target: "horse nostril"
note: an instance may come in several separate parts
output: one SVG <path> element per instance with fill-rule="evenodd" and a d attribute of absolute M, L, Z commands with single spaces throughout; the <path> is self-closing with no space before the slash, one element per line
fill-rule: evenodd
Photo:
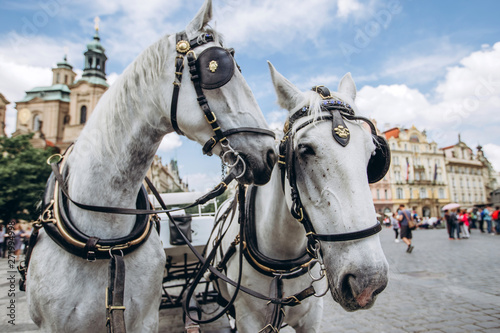
<path fill-rule="evenodd" d="M 268 165 L 271 170 L 275 164 L 277 159 L 276 154 L 274 150 L 275 149 L 269 149 L 267 153 L 267 160 L 266 160 Z"/>

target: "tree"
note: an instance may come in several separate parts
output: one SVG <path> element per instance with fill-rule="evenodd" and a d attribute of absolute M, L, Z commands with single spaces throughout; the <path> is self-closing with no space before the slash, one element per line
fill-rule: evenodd
<path fill-rule="evenodd" d="M 47 158 L 54 153 L 53 148 L 43 150 L 34 148 L 30 142 L 33 134 L 28 135 L 22 135 L 11 138 L 5 137 L 0 137 L 0 218 L 6 224 L 13 218 L 19 219 L 34 220 L 38 217 L 37 204 L 42 196 L 45 185 L 51 171 L 50 167 L 46 162 Z"/>

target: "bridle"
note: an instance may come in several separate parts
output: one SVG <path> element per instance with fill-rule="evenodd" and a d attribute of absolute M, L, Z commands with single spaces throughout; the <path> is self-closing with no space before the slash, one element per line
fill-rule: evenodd
<path fill-rule="evenodd" d="M 239 162 L 243 163 L 244 170 L 237 178 L 241 177 L 245 172 L 245 164 L 239 153 L 232 148 L 229 143 L 228 136 L 243 132 L 248 133 L 260 134 L 275 137 L 274 132 L 266 129 L 250 127 L 242 127 L 223 131 L 217 120 L 216 114 L 212 111 L 204 94 L 203 89 L 210 90 L 220 88 L 230 81 L 234 74 L 235 62 L 233 56 L 235 50 L 229 49 L 229 50 L 219 46 L 213 46 L 204 50 L 197 56 L 194 51 L 197 47 L 214 41 L 213 34 L 207 33 L 199 37 L 188 41 L 187 35 L 184 31 L 176 34 L 176 45 L 177 55 L 175 59 L 175 79 L 173 83 L 174 87 L 171 103 L 171 112 L 170 116 L 172 126 L 179 135 L 184 135 L 178 124 L 177 117 L 177 106 L 179 93 L 181 85 L 184 66 L 184 56 L 188 61 L 189 70 L 194 87 L 196 91 L 198 103 L 212 129 L 214 134 L 203 146 L 203 154 L 212 155 L 212 150 L 217 144 L 221 144 L 223 152 L 221 157 L 222 163 L 229 167 L 233 167 Z M 231 164 L 230 158 L 233 158 L 233 163 Z"/>
<path fill-rule="evenodd" d="M 375 152 L 368 165 L 368 181 L 372 183 L 377 182 L 385 176 L 390 166 L 390 150 L 384 138 L 377 135 L 375 127 L 369 119 L 355 115 L 354 111 L 348 103 L 332 97 L 327 87 L 317 86 L 311 89 L 322 96 L 321 111 L 328 114 L 316 120 L 310 119 L 293 128 L 296 121 L 309 115 L 309 107 L 303 107 L 293 113 L 287 121 L 284 128 L 285 135 L 281 142 L 278 162 L 281 169 L 281 176 L 283 188 L 284 188 L 286 174 L 291 190 L 291 198 L 292 204 L 290 209 L 292 216 L 304 226 L 308 243 L 307 251 L 310 255 L 315 256 L 318 242 L 341 242 L 362 239 L 376 234 L 382 230 L 380 223 L 377 221 L 375 225 L 365 229 L 353 232 L 332 234 L 317 234 L 301 201 L 296 181 L 294 143 L 294 137 L 297 132 L 314 122 L 331 120 L 333 125 L 332 135 L 339 144 L 344 147 L 348 145 L 350 137 L 350 133 L 344 119 L 353 120 L 362 120 L 370 126 L 376 148 Z M 369 170 L 375 168 L 377 170 Z"/>

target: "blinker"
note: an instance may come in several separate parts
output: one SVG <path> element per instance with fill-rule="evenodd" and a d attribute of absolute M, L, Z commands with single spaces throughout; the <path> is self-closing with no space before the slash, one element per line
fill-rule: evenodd
<path fill-rule="evenodd" d="M 221 47 L 210 47 L 199 54 L 196 64 L 200 79 L 200 84 L 203 89 L 211 90 L 219 88 L 228 83 L 234 74 L 234 59 L 229 51 Z"/>

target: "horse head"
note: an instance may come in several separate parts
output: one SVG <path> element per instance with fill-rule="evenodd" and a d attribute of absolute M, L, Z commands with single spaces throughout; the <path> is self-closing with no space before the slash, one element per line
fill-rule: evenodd
<path fill-rule="evenodd" d="M 282 178 L 287 202 L 294 216 L 304 224 L 308 233 L 308 246 L 316 252 L 324 264 L 329 287 L 333 298 L 345 309 L 350 311 L 372 307 L 376 297 L 387 285 L 388 264 L 381 247 L 377 232 L 381 229 L 377 222 L 369 182 L 379 181 L 387 173 L 389 152 L 384 139 L 376 136 L 375 129 L 368 119 L 356 116 L 357 108 L 355 104 L 356 88 L 350 73 L 346 74 L 340 82 L 338 92 L 332 94 L 325 86 L 313 87 L 314 91 L 302 92 L 279 73 L 269 64 L 273 83 L 281 106 L 290 111 L 285 126 L 285 137 L 280 148 L 280 162 L 283 166 L 284 174 Z M 365 127 L 367 122 L 371 124 L 369 130 Z M 373 165 L 380 169 L 375 171 Z"/>
<path fill-rule="evenodd" d="M 211 1 L 207 0 L 194 18 L 187 26 L 184 33 L 170 36 L 170 43 L 177 46 L 171 61 L 176 63 L 176 84 L 180 87 L 176 103 L 171 102 L 170 117 L 173 129 L 202 145 L 205 154 L 219 154 L 225 164 L 232 166 L 239 182 L 263 184 L 269 181 L 276 158 L 274 150 L 274 135 L 269 129 L 262 113 L 234 58 L 234 50 L 224 48 L 221 35 L 206 26 L 212 17 L 212 8 Z"/>

